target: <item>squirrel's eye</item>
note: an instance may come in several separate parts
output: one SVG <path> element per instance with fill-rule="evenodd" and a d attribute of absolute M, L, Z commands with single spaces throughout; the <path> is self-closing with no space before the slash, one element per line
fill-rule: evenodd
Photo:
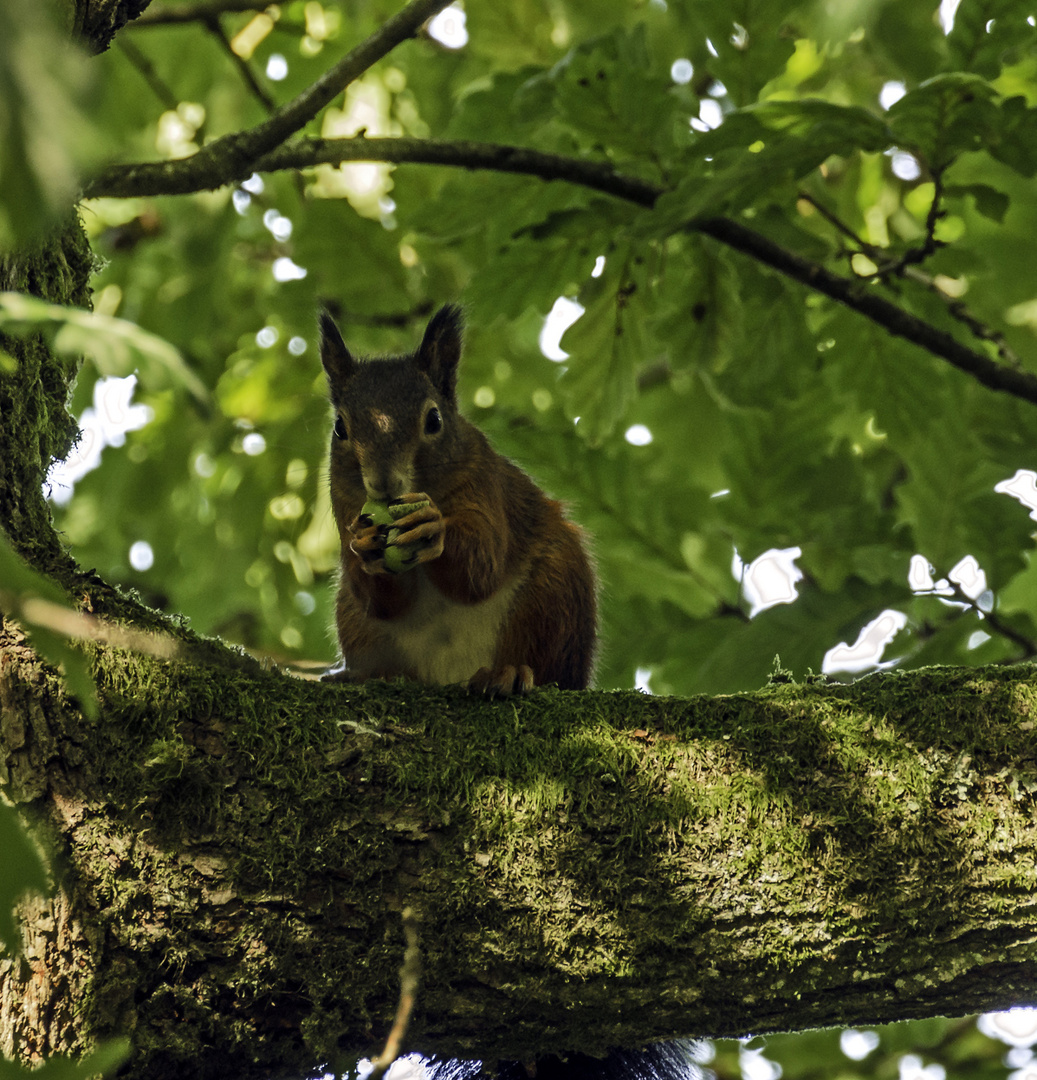
<path fill-rule="evenodd" d="M 337 415 L 334 427 L 334 434 L 337 439 L 342 440 L 346 440 L 348 437 L 348 433 L 343 418 Z"/>
<path fill-rule="evenodd" d="M 426 415 L 424 431 L 426 435 L 434 435 L 439 433 L 443 427 L 443 422 L 441 414 L 437 407 L 433 406 Z"/>

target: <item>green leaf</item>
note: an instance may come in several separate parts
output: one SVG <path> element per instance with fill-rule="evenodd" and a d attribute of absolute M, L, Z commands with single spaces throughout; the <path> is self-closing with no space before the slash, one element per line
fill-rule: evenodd
<path fill-rule="evenodd" d="M 616 156 L 647 160 L 672 152 L 674 135 L 678 124 L 679 100 L 671 93 L 672 81 L 660 72 L 653 72 L 645 37 L 645 29 L 642 25 L 629 32 L 621 30 L 575 49 L 552 71 L 557 114 L 589 148 L 601 147 Z"/>
<path fill-rule="evenodd" d="M 688 259 L 673 258 L 666 271 L 661 290 L 660 313 L 653 326 L 656 337 L 666 343 L 672 367 L 677 372 L 690 370 L 723 371 L 736 356 L 745 333 L 745 320 L 740 291 L 740 280 L 731 255 L 718 245 L 702 241 L 692 247 Z"/>
<path fill-rule="evenodd" d="M 950 65 L 956 69 L 974 72 L 987 78 L 997 78 L 1004 64 L 1016 62 L 1030 51 L 1037 40 L 1037 30 L 1031 21 L 1034 10 L 1030 0 L 973 0 L 958 5 L 954 15 L 954 24 L 947 38 Z"/>
<path fill-rule="evenodd" d="M 896 143 L 921 157 L 932 171 L 942 170 L 963 153 L 980 149 L 994 139 L 1001 126 L 995 90 L 986 80 L 978 76 L 964 73 L 952 73 L 934 77 L 910 91 L 889 108 L 888 117 L 891 134 Z"/>
<path fill-rule="evenodd" d="M 184 386 L 201 404 L 209 404 L 210 394 L 204 384 L 186 364 L 180 352 L 166 341 L 125 320 L 80 309 L 51 304 L 23 293 L 4 292 L 0 294 L 0 325 L 7 334 L 25 334 L 41 328 L 55 330 L 52 346 L 57 354 L 65 356 L 88 355 L 103 375 L 124 376 L 139 372 L 142 383 L 149 388 L 161 388 L 172 384 Z"/>
<path fill-rule="evenodd" d="M 1009 166 L 1024 177 L 1032 178 L 1037 171 L 1037 108 L 1029 108 L 1023 97 L 1011 97 L 1002 104 L 999 111 L 998 126 L 987 147 L 993 157 Z"/>
<path fill-rule="evenodd" d="M 957 197 L 971 196 L 979 213 L 1001 225 L 1010 204 L 1009 196 L 987 184 L 977 183 L 975 184 L 953 185 L 946 185 L 943 190 L 944 196 Z"/>
<path fill-rule="evenodd" d="M 672 4 L 673 18 L 681 32 L 678 39 L 682 47 L 688 50 L 696 67 L 706 69 L 725 86 L 735 104 L 743 106 L 754 102 L 765 85 L 780 75 L 795 51 L 795 42 L 803 33 L 799 18 L 804 5 L 786 0 L 698 0 L 693 4 Z"/>
<path fill-rule="evenodd" d="M 570 417 L 577 421 L 577 430 L 592 445 L 596 445 L 613 431 L 636 395 L 636 374 L 646 357 L 639 291 L 623 265 L 619 274 L 608 271 L 608 284 L 586 308 L 584 312 L 562 337 L 562 348 L 570 354 L 561 386 Z"/>
<path fill-rule="evenodd" d="M 859 150 L 882 151 L 890 144 L 890 132 L 881 120 L 863 108 L 841 106 L 821 101 L 806 100 L 797 102 L 767 102 L 729 115 L 719 127 L 700 136 L 685 156 L 685 171 L 675 190 L 660 197 L 648 225 L 668 232 L 695 218 L 739 211 L 783 187 L 789 187 L 835 154 L 850 155 Z"/>
<path fill-rule="evenodd" d="M 866 4 L 856 6 L 859 13 L 863 7 L 870 17 L 867 35 L 869 42 L 886 63 L 875 64 L 876 68 L 891 73 L 886 77 L 895 77 L 906 83 L 919 83 L 946 68 L 946 44 L 935 17 L 936 6 L 890 0 L 878 3 L 869 0 Z M 848 3 L 841 7 L 854 8 Z"/>

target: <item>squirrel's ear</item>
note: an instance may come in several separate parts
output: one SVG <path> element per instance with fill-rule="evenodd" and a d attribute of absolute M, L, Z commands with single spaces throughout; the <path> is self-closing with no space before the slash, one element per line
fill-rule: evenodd
<path fill-rule="evenodd" d="M 416 357 L 419 369 L 425 372 L 433 384 L 448 402 L 456 405 L 456 391 L 457 373 L 462 349 L 463 317 L 461 309 L 454 305 L 448 305 L 439 309 L 429 322 Z"/>
<path fill-rule="evenodd" d="M 320 353 L 322 362 L 330 383 L 334 385 L 347 381 L 356 371 L 357 363 L 348 349 L 335 322 L 327 310 L 322 310 L 319 317 L 320 333 Z"/>

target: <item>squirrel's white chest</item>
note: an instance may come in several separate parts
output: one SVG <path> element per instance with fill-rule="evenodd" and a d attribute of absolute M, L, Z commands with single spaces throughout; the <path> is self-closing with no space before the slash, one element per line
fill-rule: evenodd
<path fill-rule="evenodd" d="M 501 588 L 492 597 L 474 604 L 459 604 L 446 597 L 421 573 L 416 601 L 404 615 L 392 621 L 390 633 L 394 650 L 407 668 L 413 669 L 421 681 L 438 684 L 465 683 L 479 668 L 492 666 L 499 634 L 520 583 L 518 579 Z"/>

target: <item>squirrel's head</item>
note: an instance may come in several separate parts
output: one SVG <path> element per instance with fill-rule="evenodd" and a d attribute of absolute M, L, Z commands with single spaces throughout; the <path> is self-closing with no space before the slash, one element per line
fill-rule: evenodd
<path fill-rule="evenodd" d="M 331 468 L 333 491 L 344 497 L 385 500 L 413 491 L 435 491 L 454 459 L 459 423 L 463 423 L 457 411 L 456 386 L 463 331 L 461 308 L 445 305 L 431 318 L 417 351 L 404 356 L 359 360 L 350 353 L 333 318 L 325 311 L 320 315 L 321 359 L 328 378 L 331 399 L 336 415 L 332 440 Z"/>

